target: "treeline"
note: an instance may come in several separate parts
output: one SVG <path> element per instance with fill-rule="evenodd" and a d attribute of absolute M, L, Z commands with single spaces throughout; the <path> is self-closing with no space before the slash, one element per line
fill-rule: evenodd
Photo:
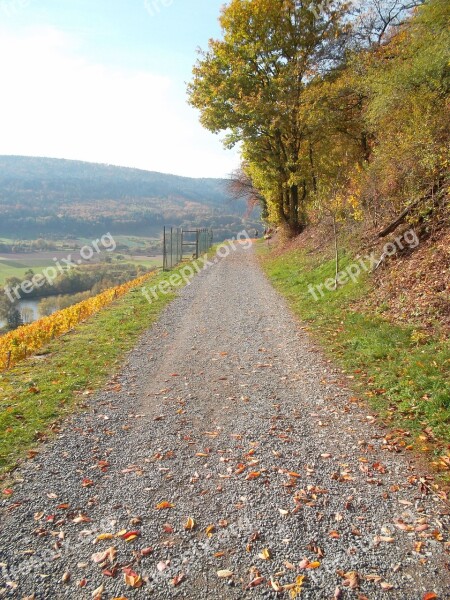
<path fill-rule="evenodd" d="M 369 219 L 372 226 L 377 227 L 395 218 L 419 220 L 448 218 L 450 47 L 450 3 L 446 0 L 430 0 L 426 3 L 397 0 L 364 0 L 357 3 L 286 0 L 232 0 L 221 10 L 222 39 L 210 41 L 208 49 L 201 53 L 188 88 L 191 104 L 199 109 L 202 125 L 214 132 L 227 131 L 226 145 L 242 144 L 243 170 L 234 176 L 235 192 L 262 204 L 268 221 L 285 227 L 292 235 L 301 232 L 310 221 L 327 215 L 344 220 Z"/>
<path fill-rule="evenodd" d="M 59 275 L 55 279 L 45 280 L 40 287 L 36 287 L 26 295 L 26 299 L 32 299 L 62 295 L 70 295 L 82 292 L 90 291 L 95 295 L 106 289 L 123 284 L 146 273 L 149 269 L 142 265 L 121 262 L 116 264 L 107 264 L 103 263 L 91 265 L 82 265 Z M 25 281 L 31 281 L 36 273 L 30 268 L 21 279 L 14 277 L 7 278 L 5 287 L 13 288 Z"/>
<path fill-rule="evenodd" d="M 27 253 L 49 251 L 58 249 L 58 245 L 54 242 L 40 238 L 35 240 L 15 241 L 11 243 L 4 242 L 0 242 L 0 253 L 5 254 L 14 253 Z M 71 248 L 71 246 L 67 244 L 66 248 Z"/>

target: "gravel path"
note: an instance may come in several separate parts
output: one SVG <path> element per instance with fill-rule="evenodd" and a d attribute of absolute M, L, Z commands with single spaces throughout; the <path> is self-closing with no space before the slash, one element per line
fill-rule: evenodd
<path fill-rule="evenodd" d="M 434 591 L 428 598 L 450 598 L 448 508 L 426 491 L 421 470 L 368 416 L 369 412 L 352 399 L 339 372 L 326 362 L 261 272 L 251 251 L 239 250 L 196 277 L 191 285 L 184 289 L 130 355 L 120 375 L 89 403 L 89 410 L 68 420 L 59 436 L 23 468 L 13 497 L 2 501 L 0 533 L 0 597 L 45 599 L 142 598 L 236 599 L 290 597 L 331 600 L 335 598 L 421 600 Z"/>

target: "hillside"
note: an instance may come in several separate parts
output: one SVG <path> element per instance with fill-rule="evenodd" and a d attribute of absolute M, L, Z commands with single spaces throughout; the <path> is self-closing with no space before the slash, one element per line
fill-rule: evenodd
<path fill-rule="evenodd" d="M 54 235 L 97 235 L 99 231 L 110 231 L 116 234 L 134 234 L 147 235 L 159 232 L 163 224 L 212 226 L 226 235 L 242 228 L 246 207 L 244 203 L 231 200 L 226 190 L 226 179 L 196 179 L 121 167 L 58 159 L 11 156 L 0 156 L 0 235 L 11 237 L 34 237 Z"/>

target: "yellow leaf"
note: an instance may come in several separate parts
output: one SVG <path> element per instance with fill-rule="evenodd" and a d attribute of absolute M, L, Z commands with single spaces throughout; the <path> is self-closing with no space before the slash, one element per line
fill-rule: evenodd
<path fill-rule="evenodd" d="M 194 529 L 196 525 L 196 524 L 193 518 L 191 517 L 189 517 L 187 521 L 184 525 L 184 529 L 190 531 Z"/>
<path fill-rule="evenodd" d="M 121 537 L 127 533 L 127 530 L 125 529 L 123 530 L 122 530 L 115 534 L 116 539 L 117 538 Z"/>
<path fill-rule="evenodd" d="M 129 569 L 127 569 L 127 571 L 124 575 L 124 580 L 127 586 L 131 587 L 132 588 L 138 588 L 142 587 L 143 583 L 141 576 L 135 573 Z"/>
<path fill-rule="evenodd" d="M 297 576 L 296 579 L 295 584 L 293 584 L 289 586 L 284 586 L 290 588 L 290 598 L 293 599 L 297 598 L 298 595 L 301 594 L 302 590 L 303 583 L 305 578 L 304 576 Z"/>
<path fill-rule="evenodd" d="M 96 541 L 100 541 L 112 539 L 114 537 L 113 534 L 109 533 L 104 533 L 106 534 L 101 534 L 97 536 Z"/>
<path fill-rule="evenodd" d="M 257 556 L 263 560 L 270 560 L 271 557 L 271 553 L 269 549 L 267 548 L 265 549 L 261 550 L 263 551 Z"/>

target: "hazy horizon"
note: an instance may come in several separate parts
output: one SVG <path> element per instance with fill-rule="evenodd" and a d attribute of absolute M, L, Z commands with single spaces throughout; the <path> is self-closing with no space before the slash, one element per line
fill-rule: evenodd
<path fill-rule="evenodd" d="M 190 78 L 198 47 L 206 48 L 209 37 L 221 36 L 218 21 L 222 0 L 211 0 L 207 5 L 201 0 L 194 0 L 188 4 L 179 0 L 132 0 L 125 6 L 121 0 L 65 0 L 59 3 L 52 0 L 0 0 L 0 53 L 8 59 L 0 62 L 0 78 L 7 93 L 0 98 L 0 155 L 58 158 L 127 167 L 191 177 L 225 177 L 239 162 L 237 152 L 224 150 L 220 138 L 204 130 L 198 120 L 198 113 L 186 103 L 186 83 Z"/>

